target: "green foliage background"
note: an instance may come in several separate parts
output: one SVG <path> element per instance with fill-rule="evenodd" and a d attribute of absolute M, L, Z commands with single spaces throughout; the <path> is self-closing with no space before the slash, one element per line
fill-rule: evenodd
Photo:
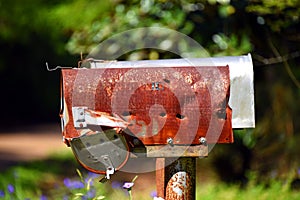
<path fill-rule="evenodd" d="M 186 34 L 197 41 L 213 56 L 241 55 L 250 52 L 254 58 L 256 115 L 256 128 L 249 130 L 240 130 L 235 132 L 236 141 L 234 145 L 223 145 L 217 146 L 214 152 L 214 165 L 225 181 L 240 181 L 247 180 L 248 172 L 253 171 L 258 174 L 257 179 L 265 180 L 276 178 L 297 177 L 300 166 L 300 122 L 300 107 L 299 103 L 300 91 L 300 70 L 299 66 L 300 44 L 299 22 L 300 2 L 296 0 L 279 1 L 275 0 L 251 1 L 224 0 L 192 1 L 181 0 L 173 1 L 138 0 L 123 1 L 119 0 L 105 1 L 92 0 L 88 1 L 82 0 L 47 1 L 43 0 L 12 0 L 8 1 L 0 0 L 0 62 L 1 100 L 2 109 L 1 122 L 3 129 L 9 128 L 29 123 L 59 122 L 58 116 L 59 104 L 59 71 L 48 72 L 45 65 L 47 61 L 52 68 L 57 65 L 68 66 L 76 66 L 81 53 L 86 54 L 99 43 L 114 34 L 134 28 L 154 26 L 170 28 Z M 166 58 L 174 56 L 155 50 L 142 50 L 125 56 L 121 59 L 141 59 Z"/>

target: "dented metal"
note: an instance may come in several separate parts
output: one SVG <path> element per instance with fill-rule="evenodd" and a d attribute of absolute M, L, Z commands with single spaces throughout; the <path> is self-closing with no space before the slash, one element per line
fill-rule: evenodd
<path fill-rule="evenodd" d="M 174 145 L 179 144 L 189 145 L 192 144 L 199 144 L 198 138 L 202 137 L 206 137 L 209 143 L 229 143 L 233 141 L 231 122 L 231 109 L 228 105 L 229 93 L 229 70 L 228 66 L 206 67 L 185 67 L 187 66 L 169 68 L 159 67 L 150 67 L 144 68 L 135 68 L 131 69 L 115 68 L 77 69 L 67 70 L 63 70 L 64 88 L 64 97 L 68 111 L 67 118 L 71 119 L 66 122 L 66 128 L 63 135 L 67 138 L 77 137 L 82 135 L 82 131 L 76 130 L 76 128 L 87 128 L 89 119 L 90 125 L 94 124 L 97 127 L 108 126 L 117 128 L 121 127 L 116 123 L 121 123 L 123 130 L 127 125 L 126 133 L 130 135 L 132 134 L 139 138 L 145 145 L 151 145 L 168 144 L 167 139 L 172 137 Z M 116 125 L 107 125 L 111 122 Z M 113 115 L 121 118 L 112 117 Z"/>
<path fill-rule="evenodd" d="M 130 61 L 120 61 L 118 62 L 114 61 L 102 63 L 100 62 L 94 62 L 91 64 L 85 65 L 86 67 L 97 68 L 144 68 L 150 66 L 154 68 L 165 67 L 179 67 L 183 66 L 196 67 L 201 67 L 210 66 L 212 67 L 229 65 L 230 79 L 230 92 L 229 105 L 232 109 L 232 128 L 255 128 L 254 94 L 254 78 L 253 65 L 252 61 L 251 54 L 247 54 L 249 55 L 239 56 L 213 57 L 207 58 L 196 58 L 176 59 L 154 60 Z"/>
<path fill-rule="evenodd" d="M 80 164 L 84 166 L 87 169 L 96 173 L 101 173 L 106 174 L 107 178 L 115 172 L 115 170 L 119 170 L 126 162 L 129 156 L 129 148 L 123 135 L 118 133 L 113 129 L 109 129 L 102 132 L 89 132 L 82 136 L 74 138 L 70 140 L 70 144 L 75 155 Z"/>
<path fill-rule="evenodd" d="M 171 157 L 175 156 L 182 157 L 202 157 L 208 155 L 208 144 L 217 143 L 233 143 L 233 137 L 232 128 L 246 128 L 255 126 L 254 113 L 254 102 L 253 73 L 251 55 L 231 57 L 161 60 L 149 61 L 112 61 L 100 62 L 92 59 L 82 63 L 81 68 L 67 69 L 62 69 L 62 127 L 63 137 L 66 143 L 71 146 L 74 153 L 79 162 L 90 171 L 106 174 L 107 179 L 124 165 L 129 157 Z"/>
<path fill-rule="evenodd" d="M 78 129 L 84 129 L 84 128 L 93 130 L 94 131 L 102 131 L 101 127 L 106 127 L 119 128 L 126 129 L 128 125 L 129 124 L 118 116 L 119 115 L 110 114 L 103 112 L 99 112 L 92 110 L 91 110 L 84 106 L 85 107 L 72 107 L 73 119 L 73 123 L 75 128 Z"/>

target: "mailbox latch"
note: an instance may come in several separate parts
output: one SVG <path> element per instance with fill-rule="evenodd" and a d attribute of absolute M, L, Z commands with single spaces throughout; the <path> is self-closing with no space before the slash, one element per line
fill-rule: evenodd
<path fill-rule="evenodd" d="M 110 179 L 110 175 L 113 175 L 115 171 L 115 170 L 111 161 L 108 155 L 102 155 L 100 159 L 102 163 L 103 163 L 106 168 L 106 177 L 104 178 L 109 179 Z"/>

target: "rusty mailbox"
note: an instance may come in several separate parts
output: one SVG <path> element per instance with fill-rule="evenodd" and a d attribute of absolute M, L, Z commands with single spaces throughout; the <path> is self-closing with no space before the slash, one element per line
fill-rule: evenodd
<path fill-rule="evenodd" d="M 106 174 L 107 178 L 126 163 L 128 159 L 136 157 L 195 157 L 208 156 L 208 144 L 221 143 L 230 143 L 234 141 L 232 129 L 237 128 L 254 127 L 253 69 L 250 55 L 230 57 L 182 59 L 131 61 L 99 61 L 91 59 L 83 61 L 80 68 L 62 69 L 62 111 L 61 115 L 62 121 L 62 130 L 64 142 L 71 147 L 77 159 L 86 169 L 98 173 Z"/>

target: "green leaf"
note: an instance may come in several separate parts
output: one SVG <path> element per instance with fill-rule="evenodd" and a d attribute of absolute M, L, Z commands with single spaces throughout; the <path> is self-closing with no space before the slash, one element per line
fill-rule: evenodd
<path fill-rule="evenodd" d="M 83 178 L 82 174 L 79 169 L 76 169 L 76 171 L 80 178 L 83 183 Z"/>
<path fill-rule="evenodd" d="M 97 200 L 100 200 L 105 199 L 105 196 L 101 196 L 103 195 L 96 197 Z"/>

